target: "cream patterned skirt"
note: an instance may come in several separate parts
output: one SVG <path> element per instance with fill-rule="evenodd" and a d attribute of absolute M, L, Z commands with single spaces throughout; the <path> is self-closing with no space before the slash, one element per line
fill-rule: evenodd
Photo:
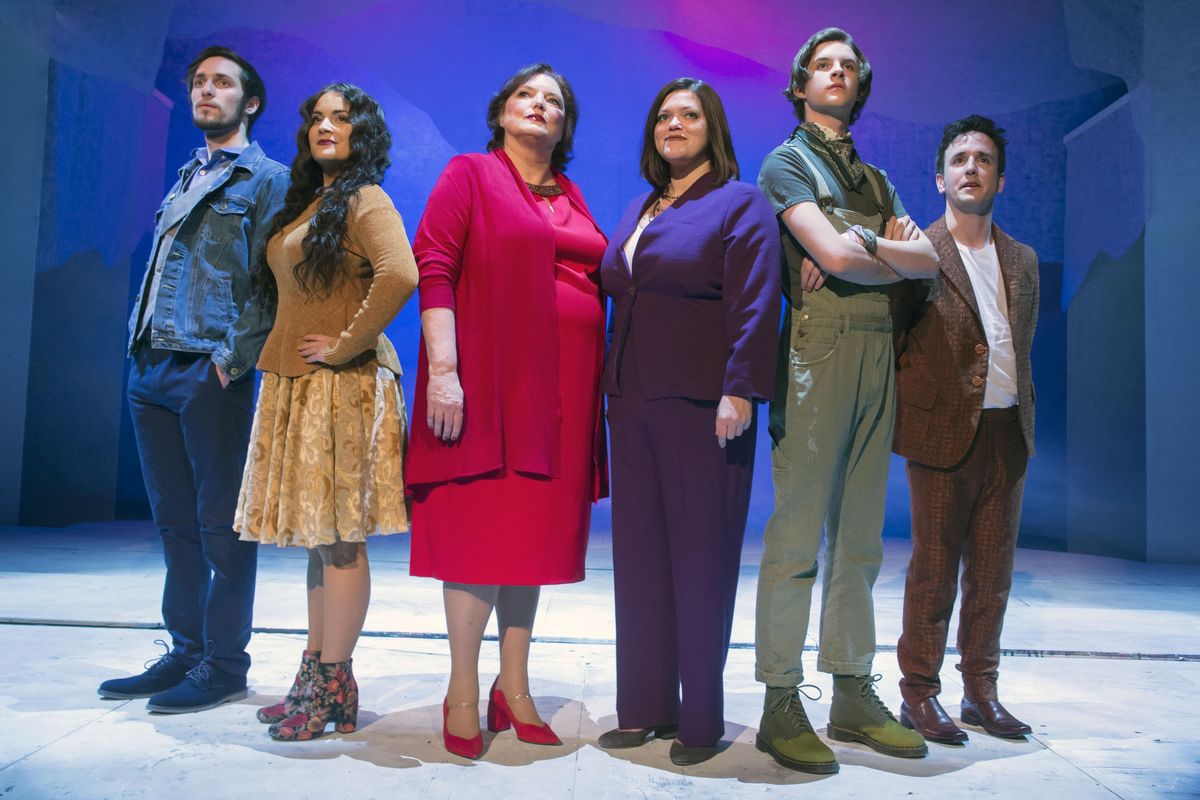
<path fill-rule="evenodd" d="M 322 368 L 293 379 L 264 372 L 254 419 L 234 524 L 242 540 L 308 548 L 342 542 L 362 542 L 369 535 L 407 531 L 410 525 L 403 484 L 403 457 L 407 436 L 405 405 L 395 373 L 374 363 L 337 370 Z"/>

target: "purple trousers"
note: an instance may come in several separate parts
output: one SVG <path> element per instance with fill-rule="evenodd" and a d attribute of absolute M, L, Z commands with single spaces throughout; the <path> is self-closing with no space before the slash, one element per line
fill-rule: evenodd
<path fill-rule="evenodd" d="M 614 576 L 616 605 L 618 726 L 626 729 L 678 724 L 680 741 L 689 746 L 715 745 L 724 732 L 722 678 L 730 637 L 753 468 L 756 423 L 722 450 L 715 437 L 716 403 L 674 398 L 644 400 L 633 381 L 622 381 L 622 396 L 610 396 L 608 413 L 611 441 Z"/>

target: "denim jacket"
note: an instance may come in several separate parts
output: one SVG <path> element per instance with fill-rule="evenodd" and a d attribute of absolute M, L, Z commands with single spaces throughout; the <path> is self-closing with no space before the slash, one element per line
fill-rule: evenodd
<path fill-rule="evenodd" d="M 212 359 L 234 381 L 251 373 L 274 319 L 253 301 L 248 270 L 262 254 L 270 221 L 283 204 L 290 173 L 285 166 L 266 157 L 258 143 L 252 143 L 238 156 L 225 178 L 201 197 L 180 223 L 163 266 L 150 331 L 150 343 L 153 348 L 212 354 Z M 147 288 L 152 281 L 156 252 L 164 238 L 159 223 L 166 207 L 182 189 L 189 160 L 156 214 L 155 244 L 129 322 L 129 351 L 132 355 Z"/>

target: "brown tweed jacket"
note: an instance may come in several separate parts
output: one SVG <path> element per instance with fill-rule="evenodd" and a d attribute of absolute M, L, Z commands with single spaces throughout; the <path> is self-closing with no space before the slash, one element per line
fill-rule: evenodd
<path fill-rule="evenodd" d="M 971 282 L 943 216 L 925 230 L 937 251 L 942 268 L 934 282 L 905 281 L 891 294 L 897 357 L 897 413 L 893 449 L 901 456 L 927 466 L 949 469 L 963 460 L 974 440 L 982 408 L 988 367 L 986 338 Z M 1019 414 L 1028 453 L 1034 455 L 1034 391 L 1031 375 L 1030 355 L 1039 305 L 1039 279 L 1037 255 L 1031 248 L 1014 240 L 993 224 L 992 233 L 1004 282 L 1016 358 Z"/>

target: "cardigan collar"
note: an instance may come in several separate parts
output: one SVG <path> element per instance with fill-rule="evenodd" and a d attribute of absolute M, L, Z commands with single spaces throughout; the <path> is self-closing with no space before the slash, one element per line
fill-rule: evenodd
<path fill-rule="evenodd" d="M 572 206 L 572 210 L 583 213 L 599 232 L 600 227 L 591 214 L 577 186 L 560 171 L 552 169 L 552 174 L 555 181 L 563 190 Z M 538 198 L 533 195 L 515 165 L 502 148 L 496 148 L 488 153 L 508 169 L 518 189 L 532 210 L 537 211 Z M 540 212 L 538 217 L 542 219 Z"/>

